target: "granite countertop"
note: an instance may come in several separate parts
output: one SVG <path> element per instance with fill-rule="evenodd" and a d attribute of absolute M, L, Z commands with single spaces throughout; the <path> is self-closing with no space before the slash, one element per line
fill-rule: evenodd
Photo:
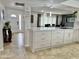
<path fill-rule="evenodd" d="M 37 27 L 39 28 L 35 27 L 31 29 L 34 31 L 39 31 L 39 30 L 43 31 L 47 31 L 58 30 L 75 30 L 72 28 L 66 28 L 54 27 Z"/>

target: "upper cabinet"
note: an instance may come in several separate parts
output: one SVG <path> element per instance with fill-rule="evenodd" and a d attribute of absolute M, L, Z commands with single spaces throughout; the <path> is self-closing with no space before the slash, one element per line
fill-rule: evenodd
<path fill-rule="evenodd" d="M 57 45 L 62 45 L 63 44 L 65 31 L 64 29 L 55 29 L 57 30 L 52 30 L 52 42 L 51 40 L 52 44 L 51 42 L 52 47 L 56 46 Z"/>
<path fill-rule="evenodd" d="M 75 16 L 77 15 L 73 14 L 69 14 L 63 15 L 54 14 L 46 13 L 33 13 L 35 14 L 31 15 L 31 25 L 34 27 L 58 27 L 63 29 L 64 28 L 73 28 L 74 26 L 74 25 L 76 18 L 79 18 Z M 33 20 L 33 24 L 32 22 Z"/>
<path fill-rule="evenodd" d="M 31 19 L 31 23 L 33 27 L 45 27 L 47 25 L 48 27 L 48 25 L 52 26 L 52 24 L 56 25 L 56 15 L 53 15 L 49 16 L 51 15 L 46 13 L 44 14 L 32 14 Z M 33 24 L 32 22 L 33 20 Z"/>

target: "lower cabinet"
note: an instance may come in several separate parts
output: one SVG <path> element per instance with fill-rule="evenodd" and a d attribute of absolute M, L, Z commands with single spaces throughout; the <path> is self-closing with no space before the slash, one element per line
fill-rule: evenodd
<path fill-rule="evenodd" d="M 73 30 L 69 29 L 71 30 L 68 29 L 66 31 L 65 29 L 64 40 L 64 44 L 68 44 L 73 42 L 74 38 L 73 40 Z"/>
<path fill-rule="evenodd" d="M 79 42 L 79 28 L 77 31 L 77 42 Z"/>
<path fill-rule="evenodd" d="M 63 44 L 64 38 L 64 30 L 62 28 L 61 30 L 59 29 L 57 30 L 52 31 L 52 37 L 51 46 L 53 47 L 58 46 Z"/>
<path fill-rule="evenodd" d="M 36 50 L 44 48 L 49 48 L 51 43 L 51 31 L 34 31 L 33 34 L 33 41 L 32 45 L 33 43 L 32 47 L 33 51 Z"/>
<path fill-rule="evenodd" d="M 33 37 L 32 35 L 33 39 L 31 41 L 31 46 L 32 52 L 34 52 L 40 50 L 54 47 L 59 46 L 66 44 L 72 43 L 75 42 L 79 42 L 79 30 L 75 30 L 67 29 L 68 30 L 64 29 L 66 30 L 62 29 L 58 29 L 56 30 L 51 30 L 47 31 L 49 30 L 44 31 L 46 30 L 42 31 L 44 30 L 40 31 L 42 30 L 37 31 L 33 31 Z"/>
<path fill-rule="evenodd" d="M 74 40 L 72 41 L 79 42 L 79 30 L 74 30 L 73 37 Z"/>

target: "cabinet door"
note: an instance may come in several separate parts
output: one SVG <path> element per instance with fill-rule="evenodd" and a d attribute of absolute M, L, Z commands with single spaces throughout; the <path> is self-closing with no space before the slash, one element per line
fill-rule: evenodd
<path fill-rule="evenodd" d="M 60 45 L 63 44 L 63 40 L 64 30 L 56 30 L 52 31 L 52 46 L 56 45 Z"/>
<path fill-rule="evenodd" d="M 73 35 L 74 30 L 70 30 L 69 35 L 70 44 L 71 43 L 75 42 L 72 40 L 74 40 Z"/>
<path fill-rule="evenodd" d="M 68 30 L 65 30 L 64 42 L 64 44 L 71 43 L 73 42 L 73 30 L 72 30 L 66 29 Z"/>
<path fill-rule="evenodd" d="M 33 36 L 32 45 L 32 49 L 34 49 L 38 48 L 38 42 L 37 44 L 38 38 L 38 32 L 34 31 L 33 32 Z"/>
<path fill-rule="evenodd" d="M 79 28 L 77 31 L 78 35 L 77 36 L 77 40 L 79 43 Z"/>
<path fill-rule="evenodd" d="M 38 32 L 34 32 L 33 37 L 33 47 L 34 49 L 47 47 L 50 46 L 51 36 L 51 32 L 49 31 L 36 31 Z"/>
<path fill-rule="evenodd" d="M 78 30 L 74 30 L 73 36 L 74 40 L 72 41 L 79 42 L 79 30 L 77 29 Z"/>

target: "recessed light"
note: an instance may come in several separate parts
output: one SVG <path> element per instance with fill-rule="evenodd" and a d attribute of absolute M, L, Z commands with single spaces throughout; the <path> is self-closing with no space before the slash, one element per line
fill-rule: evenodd
<path fill-rule="evenodd" d="M 43 12 L 44 12 L 44 10 L 40 11 Z"/>
<path fill-rule="evenodd" d="M 11 17 L 16 17 L 16 15 L 15 14 L 11 14 Z"/>
<path fill-rule="evenodd" d="M 52 12 L 50 12 L 50 16 L 52 16 Z"/>

